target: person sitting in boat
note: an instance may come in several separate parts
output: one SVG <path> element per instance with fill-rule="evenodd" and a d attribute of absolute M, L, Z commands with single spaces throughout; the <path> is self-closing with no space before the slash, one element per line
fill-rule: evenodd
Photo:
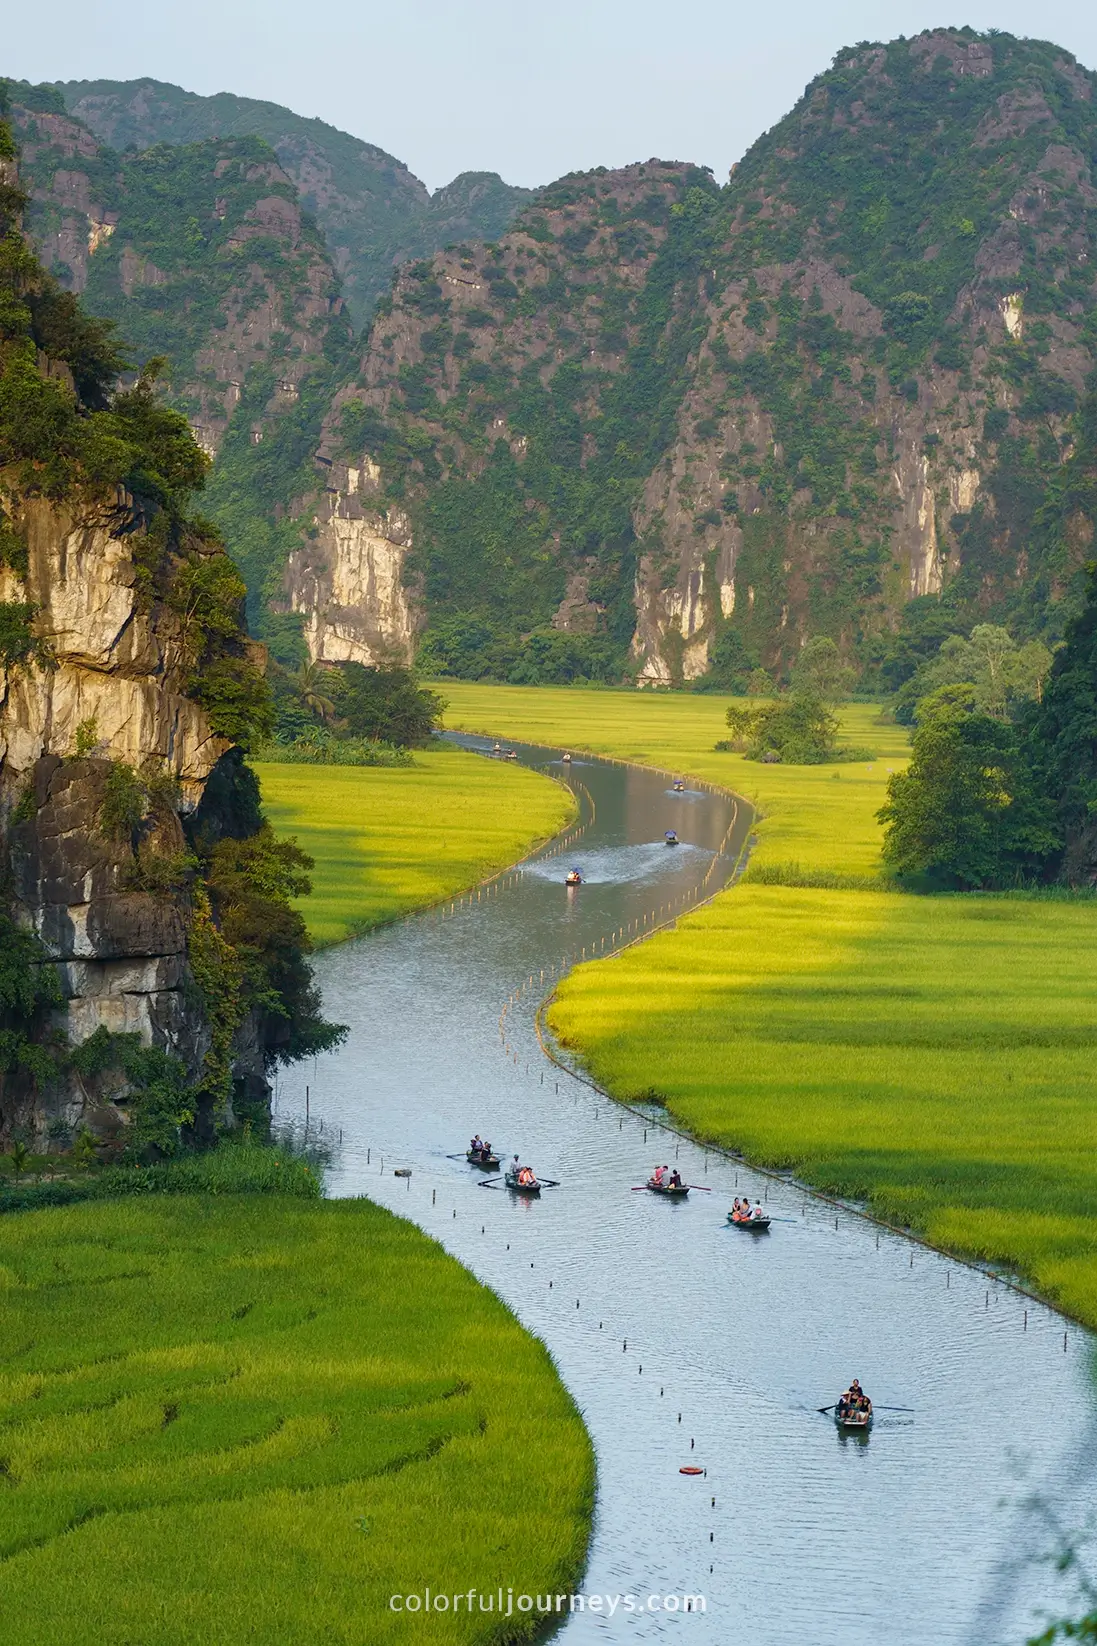
<path fill-rule="evenodd" d="M 518 1177 L 519 1184 L 526 1186 L 532 1185 L 536 1181 L 534 1171 L 527 1166 L 519 1168 Z"/>
<path fill-rule="evenodd" d="M 736 1197 L 733 1203 L 731 1215 L 732 1221 L 737 1222 L 741 1221 L 742 1217 L 742 1204 L 740 1198 Z"/>
<path fill-rule="evenodd" d="M 681 1188 L 683 1186 L 677 1167 L 672 1172 L 669 1179 L 669 1187 L 675 1189 Z"/>
<path fill-rule="evenodd" d="M 764 1210 L 761 1204 L 756 1202 L 752 1212 L 749 1211 L 749 1202 L 748 1205 L 748 1214 L 751 1219 L 756 1221 L 761 1220 L 765 1220 L 767 1215 Z"/>
<path fill-rule="evenodd" d="M 653 1172 L 651 1181 L 658 1187 L 663 1186 L 667 1168 L 665 1165 L 657 1165 Z"/>
<path fill-rule="evenodd" d="M 476 1154 L 483 1153 L 486 1147 L 478 1134 L 476 1134 L 471 1141 L 470 1146 L 470 1152 Z"/>

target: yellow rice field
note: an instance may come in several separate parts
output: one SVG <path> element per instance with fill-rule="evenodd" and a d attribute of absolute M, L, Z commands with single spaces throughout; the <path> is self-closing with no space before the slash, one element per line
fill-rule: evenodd
<path fill-rule="evenodd" d="M 484 1646 L 529 1638 L 533 1625 L 516 1617 L 506 1633 L 490 1615 L 448 1612 L 414 1620 L 389 1609 L 392 1594 L 569 1589 L 582 1569 L 593 1487 L 593 1462 L 584 1426 L 545 1352 L 491 1293 L 415 1228 L 367 1202 L 224 1195 L 131 1198 L 12 1216 L 5 1221 L 0 1280 L 0 1414 L 3 1514 L 0 1519 L 0 1634 L 6 1646 L 363 1646 L 415 1640 L 449 1646 Z"/>
<path fill-rule="evenodd" d="M 746 881 L 660 935 L 616 958 L 582 966 L 562 984 L 548 1020 L 560 1040 L 581 1053 L 597 1080 L 619 1097 L 655 1096 L 693 1133 L 795 1171 L 822 1188 L 868 1201 L 876 1212 L 949 1248 L 1013 1265 L 1066 1309 L 1097 1327 L 1097 907 L 1097 902 L 1014 896 L 921 898 L 890 892 L 759 884 Z M 765 812 L 753 861 L 863 876 L 878 870 L 880 831 L 873 814 L 882 802 L 888 769 L 904 761 L 905 735 L 860 704 L 843 711 L 845 735 L 879 757 L 863 767 L 763 767 L 711 749 L 722 733 L 724 700 L 684 695 L 448 685 L 450 723 L 518 739 L 526 736 L 693 772 L 752 797 Z"/>
<path fill-rule="evenodd" d="M 380 768 L 258 763 L 264 809 L 279 833 L 294 836 L 315 861 L 312 895 L 300 903 L 315 944 L 322 947 L 450 896 L 513 862 L 555 833 L 575 814 L 569 791 L 540 774 L 444 746 L 417 752 L 412 768 Z"/>

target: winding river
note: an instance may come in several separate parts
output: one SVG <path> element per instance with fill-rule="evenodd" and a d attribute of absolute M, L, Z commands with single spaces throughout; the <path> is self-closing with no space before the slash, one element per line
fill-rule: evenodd
<path fill-rule="evenodd" d="M 546 1059 L 536 1039 L 536 1008 L 555 975 L 575 957 L 611 951 L 730 879 L 751 820 L 727 796 L 701 789 L 674 794 L 666 775 L 596 760 L 562 764 L 551 749 L 519 748 L 520 759 L 564 777 L 580 794 L 585 827 L 575 843 L 557 844 L 468 897 L 323 954 L 317 966 L 328 1014 L 353 1026 L 341 1050 L 282 1078 L 276 1104 L 281 1121 L 309 1127 L 337 1145 L 330 1181 L 334 1195 L 366 1194 L 419 1224 L 504 1298 L 549 1348 L 584 1414 L 598 1451 L 599 1495 L 585 1593 L 704 1594 L 704 1614 L 573 1615 L 561 1632 L 568 1644 L 675 1639 L 720 1646 L 740 1636 L 774 1646 L 1015 1646 L 1074 1598 L 1038 1555 L 1054 1540 L 1027 1499 L 1037 1494 L 1070 1524 L 1093 1497 L 1097 1461 L 1090 1338 L 1033 1300 L 802 1191 L 658 1129 L 657 1115 L 624 1111 Z M 530 1202 L 486 1186 L 458 1153 L 476 1129 L 562 1184 Z M 880 1411 L 870 1437 L 843 1438 L 819 1411 L 856 1374 L 879 1406 L 914 1407 L 914 1413 Z M 680 1205 L 629 1190 L 666 1159 L 702 1189 Z M 725 1213 L 736 1190 L 764 1199 L 775 1221 L 769 1235 L 746 1236 L 726 1226 Z M 573 861 L 586 875 L 578 893 L 561 884 Z M 683 842 L 675 851 L 661 843 L 672 826 Z"/>

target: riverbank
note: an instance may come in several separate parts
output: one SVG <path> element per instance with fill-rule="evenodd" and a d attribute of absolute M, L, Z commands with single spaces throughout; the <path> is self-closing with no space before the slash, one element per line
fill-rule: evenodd
<path fill-rule="evenodd" d="M 1013 1266 L 1062 1309 L 1097 1326 L 1097 1071 L 1097 1004 L 1088 983 L 1097 957 L 1097 903 L 1007 896 L 928 898 L 858 888 L 878 871 L 880 831 L 875 819 L 889 771 L 905 757 L 903 729 L 879 724 L 872 706 L 852 705 L 841 716 L 848 741 L 875 748 L 872 767 L 763 767 L 712 749 L 722 733 L 725 700 L 680 695 L 474 686 L 447 683 L 453 726 L 576 747 L 695 774 L 744 794 L 764 810 L 750 872 L 801 884 L 742 883 L 672 929 L 610 961 L 582 965 L 564 981 L 548 1016 L 555 1035 L 580 1054 L 596 1080 L 622 1099 L 654 1096 L 694 1135 L 746 1153 L 761 1164 L 786 1167 L 828 1192 L 866 1201 L 875 1213 L 947 1249 Z"/>
<path fill-rule="evenodd" d="M 386 768 L 257 763 L 264 808 L 278 833 L 293 835 L 314 859 L 313 892 L 300 905 L 315 945 L 324 947 L 449 897 L 516 861 L 564 827 L 576 812 L 569 791 L 542 775 L 445 745 L 416 752 L 413 767 Z"/>
<path fill-rule="evenodd" d="M 582 1570 L 593 1491 L 593 1461 L 584 1426 L 544 1350 L 492 1293 L 411 1224 L 366 1201 L 313 1201 L 268 1195 L 148 1197 L 26 1213 L 4 1221 L 0 1338 L 9 1348 L 0 1385 L 5 1451 L 0 1607 L 8 1646 L 126 1646 L 218 1646 L 227 1639 L 276 1646 L 439 1639 L 454 1643 L 517 1641 L 533 1631 L 516 1617 L 505 1635 L 491 1617 L 457 1614 L 417 1625 L 388 1609 L 393 1593 L 568 1591 Z"/>

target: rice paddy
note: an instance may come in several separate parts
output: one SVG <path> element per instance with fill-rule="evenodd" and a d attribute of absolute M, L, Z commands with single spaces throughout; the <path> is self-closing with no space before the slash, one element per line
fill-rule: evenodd
<path fill-rule="evenodd" d="M 420 1640 L 454 1643 L 520 1640 L 531 1624 L 454 1611 L 412 1621 L 388 1609 L 392 1594 L 567 1590 L 581 1570 L 593 1487 L 593 1460 L 584 1428 L 545 1351 L 491 1294 L 414 1227 L 363 1201 L 323 1202 L 263 1195 L 153 1197 L 67 1207 L 4 1219 L 0 1285 L 0 1420 L 4 1513 L 0 1523 L 0 1609 L 7 1646 L 219 1646 L 226 1641 L 282 1646 Z"/>
<path fill-rule="evenodd" d="M 300 903 L 315 944 L 323 947 L 452 895 L 517 860 L 560 829 L 575 813 L 567 789 L 528 769 L 491 761 L 445 745 L 416 753 L 414 767 L 380 768 L 258 763 L 264 810 L 280 834 L 294 835 L 315 861 L 312 895 Z"/>
<path fill-rule="evenodd" d="M 881 722 L 878 705 L 850 704 L 839 713 L 844 742 L 873 750 L 875 760 L 810 767 L 766 766 L 713 747 L 728 735 L 724 717 L 731 697 L 655 692 L 499 686 L 446 681 L 443 688 L 449 704 L 445 722 L 453 728 L 563 746 L 691 774 L 730 789 L 750 800 L 762 814 L 758 830 L 767 862 L 795 865 L 807 873 L 821 869 L 854 874 L 877 871 L 881 833 L 874 814 L 885 802 L 888 775 L 906 763 L 908 750 L 905 728 Z"/>
<path fill-rule="evenodd" d="M 530 737 L 694 773 L 753 797 L 765 812 L 749 879 L 663 933 L 615 958 L 582 966 L 562 983 L 548 1021 L 561 1040 L 581 1054 L 596 1079 L 619 1098 L 655 1097 L 694 1134 L 794 1171 L 823 1189 L 867 1202 L 877 1213 L 943 1247 L 1014 1267 L 1077 1318 L 1097 1327 L 1097 967 L 1097 901 L 1020 896 L 923 898 L 868 889 L 879 867 L 877 822 L 888 770 L 904 759 L 903 731 L 880 723 L 872 706 L 851 705 L 841 717 L 849 741 L 874 746 L 878 759 L 861 767 L 761 767 L 711 749 L 722 733 L 724 701 L 704 697 L 447 685 L 451 723 L 519 738 Z"/>

